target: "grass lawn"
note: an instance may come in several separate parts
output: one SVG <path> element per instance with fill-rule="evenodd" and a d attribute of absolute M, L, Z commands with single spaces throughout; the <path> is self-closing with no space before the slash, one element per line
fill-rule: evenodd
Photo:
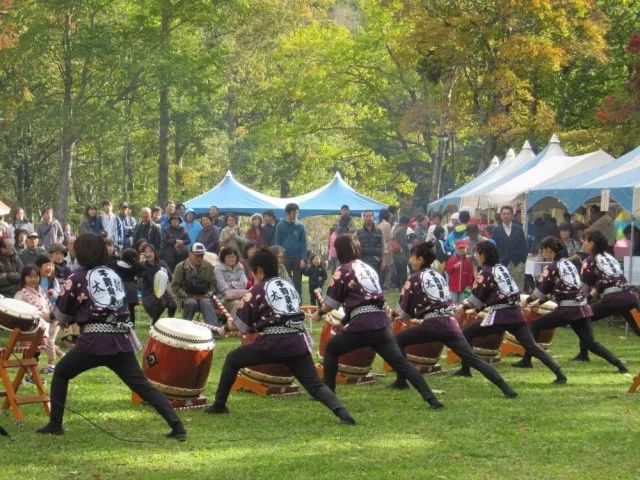
<path fill-rule="evenodd" d="M 167 428 L 162 419 L 147 407 L 132 406 L 128 389 L 109 370 L 99 369 L 85 373 L 70 383 L 68 404 L 113 433 L 148 443 L 126 443 L 100 432 L 75 413 L 66 413 L 64 437 L 37 436 L 33 431 L 47 421 L 40 406 L 25 406 L 26 423 L 18 429 L 10 416 L 0 416 L 0 423 L 16 438 L 14 442 L 0 436 L 0 479 L 258 479 L 387 479 L 640 479 L 640 397 L 625 394 L 632 378 L 615 373 L 615 369 L 594 356 L 589 364 L 568 361 L 576 353 L 577 341 L 570 329 L 558 330 L 552 349 L 570 380 L 566 386 L 551 385 L 554 376 L 535 359 L 533 371 L 509 368 L 510 358 L 497 367 L 521 396 L 513 400 L 501 398 L 500 391 L 475 372 L 471 380 L 440 374 L 426 378 L 433 389 L 444 391 L 437 396 L 446 404 L 442 411 L 429 410 L 414 390 L 390 391 L 386 387 L 393 377 L 377 378 L 374 386 L 338 386 L 338 393 L 359 423 L 354 427 L 340 425 L 330 412 L 304 394 L 281 398 L 261 398 L 248 393 L 232 393 L 229 401 L 230 415 L 211 416 L 198 409 L 179 412 L 190 433 L 186 444 L 163 439 Z M 609 326 L 606 321 L 594 326 L 597 338 L 625 360 L 634 374 L 640 371 L 640 338 L 624 338 L 624 329 L 618 325 Z M 240 343 L 234 338 L 217 342 L 206 394 L 212 400 L 225 354 Z M 137 330 L 142 341 L 146 341 L 148 321 L 144 316 Z M 373 371 L 381 373 L 381 362 L 378 357 Z M 314 325 L 314 338 L 319 336 L 319 325 Z M 390 303 L 398 299 L 390 294 Z"/>

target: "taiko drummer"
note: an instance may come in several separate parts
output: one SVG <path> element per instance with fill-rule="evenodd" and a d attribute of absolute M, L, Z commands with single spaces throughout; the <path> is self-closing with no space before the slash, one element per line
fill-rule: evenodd
<path fill-rule="evenodd" d="M 51 416 L 48 424 L 37 430 L 37 433 L 59 435 L 65 433 L 62 425 L 69 381 L 85 371 L 101 366 L 106 366 L 117 374 L 128 387 L 159 412 L 172 429 L 166 436 L 182 441 L 186 439 L 186 430 L 166 397 L 153 386 L 144 375 L 134 354 L 140 345 L 129 320 L 129 310 L 124 303 L 125 293 L 122 281 L 116 273 L 105 266 L 109 261 L 104 239 L 91 233 L 81 235 L 75 241 L 74 250 L 81 269 L 70 276 L 63 286 L 53 312 L 56 319 L 63 325 L 78 324 L 81 328 L 81 334 L 74 348 L 65 355 L 55 367 L 51 388 Z"/>
<path fill-rule="evenodd" d="M 293 375 L 312 396 L 329 408 L 344 424 L 356 424 L 354 420 L 332 390 L 325 385 L 317 374 L 311 355 L 311 340 L 305 328 L 300 296 L 292 284 L 278 276 L 278 260 L 270 249 L 262 247 L 248 260 L 256 283 L 243 298 L 234 318 L 234 324 L 243 333 L 259 332 L 256 342 L 241 346 L 227 354 L 221 373 L 214 403 L 205 410 L 209 413 L 218 414 L 229 413 L 226 403 L 232 386 L 240 369 L 246 367 L 268 363 L 281 363 L 287 366 Z M 229 330 L 229 325 L 220 328 L 220 335 Z"/>

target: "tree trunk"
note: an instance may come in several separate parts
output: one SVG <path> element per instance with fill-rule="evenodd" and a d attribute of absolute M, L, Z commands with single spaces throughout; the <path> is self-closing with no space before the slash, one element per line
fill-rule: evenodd
<path fill-rule="evenodd" d="M 159 73 L 159 155 L 158 178 L 158 194 L 157 196 L 158 204 L 164 206 L 168 200 L 169 192 L 169 164 L 168 155 L 169 133 L 170 114 L 169 93 L 168 59 L 170 35 L 171 12 L 169 0 L 163 0 L 162 5 L 162 13 L 160 39 L 161 47 Z"/>
<path fill-rule="evenodd" d="M 123 154 L 124 170 L 125 181 L 124 184 L 124 199 L 129 200 L 132 193 L 133 193 L 135 186 L 132 160 L 133 150 L 131 138 L 132 119 L 131 110 L 133 102 L 134 102 L 133 95 L 129 95 L 125 104 L 125 141 Z"/>
<path fill-rule="evenodd" d="M 68 11 L 64 16 L 63 23 L 63 49 L 64 61 L 63 76 L 64 92 L 63 96 L 62 123 L 60 153 L 61 157 L 60 168 L 58 203 L 56 215 L 62 222 L 66 222 L 69 211 L 69 198 L 73 157 L 72 152 L 75 141 L 72 122 L 73 122 L 73 110 L 72 89 L 73 83 L 71 53 L 70 54 L 71 42 L 71 16 Z"/>

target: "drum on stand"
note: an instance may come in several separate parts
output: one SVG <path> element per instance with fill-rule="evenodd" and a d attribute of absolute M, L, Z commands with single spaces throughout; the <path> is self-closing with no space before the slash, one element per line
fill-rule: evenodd
<path fill-rule="evenodd" d="M 23 301 L 11 298 L 0 298 L 0 329 L 6 330 L 10 332 L 17 328 L 24 334 L 32 334 L 37 331 L 41 317 L 40 312 L 37 308 Z"/>
<path fill-rule="evenodd" d="M 473 352 L 479 357 L 491 364 L 499 363 L 501 360 L 501 347 L 503 340 L 504 334 L 491 334 L 474 338 L 472 342 Z M 486 311 L 482 311 L 477 314 L 475 312 L 470 314 L 463 310 L 456 313 L 456 319 L 462 329 L 472 324 L 483 320 L 487 314 Z M 460 360 L 456 354 L 449 350 L 447 356 L 449 361 L 454 363 Z"/>
<path fill-rule="evenodd" d="M 536 319 L 553 311 L 557 308 L 557 304 L 551 301 L 547 301 L 534 309 L 527 305 L 523 310 L 525 321 L 529 327 Z M 506 332 L 502 352 L 503 355 L 513 354 L 523 356 L 525 352 L 523 348 L 511 333 Z M 550 329 L 540 330 L 535 340 L 545 351 L 550 348 L 555 333 L 555 329 Z M 525 301 L 528 295 L 521 295 L 521 303 Z"/>
<path fill-rule="evenodd" d="M 434 373 L 440 371 L 441 367 L 438 363 L 444 347 L 443 343 L 437 342 L 430 342 L 426 343 L 416 344 L 405 346 L 406 359 L 421 373 Z M 414 328 L 422 322 L 414 319 L 404 320 L 397 318 L 392 325 L 392 333 L 396 336 L 403 331 Z M 386 371 L 393 371 L 392 367 L 384 361 L 383 368 Z"/>
<path fill-rule="evenodd" d="M 164 318 L 158 320 L 150 329 L 148 340 L 144 350 L 142 370 L 151 383 L 168 397 L 174 408 L 184 408 L 206 405 L 207 399 L 202 394 L 207 381 L 212 361 L 215 343 L 210 330 L 191 321 L 174 318 Z"/>
<path fill-rule="evenodd" d="M 243 390 L 248 390 L 259 395 L 287 395 L 299 393 L 299 386 L 293 382 L 295 379 L 288 368 L 284 364 L 272 363 L 266 364 L 254 365 L 249 368 L 242 368 L 239 372 L 235 382 L 232 387 L 233 391 Z M 246 345 L 254 343 L 261 335 L 257 333 L 243 335 L 241 341 L 242 345 Z"/>
<path fill-rule="evenodd" d="M 370 373 L 376 353 L 371 347 L 362 347 L 344 354 L 338 357 L 338 373 L 336 379 L 336 383 L 343 384 L 364 384 L 373 383 L 374 377 Z M 321 378 L 324 378 L 324 372 L 322 364 L 326 350 L 326 346 L 333 337 L 342 330 L 342 325 L 334 326 L 331 320 L 342 320 L 345 312 L 341 309 L 329 312 L 323 326 L 320 338 L 318 353 L 320 361 L 317 365 L 317 369 Z"/>

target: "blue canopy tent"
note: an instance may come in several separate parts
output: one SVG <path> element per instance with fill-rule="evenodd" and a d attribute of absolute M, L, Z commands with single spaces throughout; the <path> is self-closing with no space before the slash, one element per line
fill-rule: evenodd
<path fill-rule="evenodd" d="M 589 200 L 600 196 L 603 190 L 609 190 L 612 198 L 629 213 L 635 216 L 639 213 L 638 208 L 634 209 L 634 199 L 637 195 L 636 190 L 640 185 L 640 146 L 610 163 L 583 173 L 529 192 L 527 198 L 527 208 L 529 209 L 545 198 L 553 198 L 564 204 L 569 212 L 573 213 L 582 205 Z"/>
<path fill-rule="evenodd" d="M 193 209 L 197 215 L 206 214 L 211 206 L 217 206 L 220 212 L 238 214 L 242 215 L 247 214 L 260 213 L 268 209 L 273 210 L 276 215 L 282 215 L 284 211 L 281 199 L 271 197 L 256 191 L 236 181 L 231 172 L 228 171 L 222 181 L 217 184 L 214 188 L 184 203 L 187 209 Z"/>
<path fill-rule="evenodd" d="M 332 181 L 324 186 L 318 189 L 303 195 L 286 199 L 280 199 L 282 207 L 287 203 L 293 202 L 298 204 L 300 217 L 335 214 L 340 212 L 340 207 L 344 204 L 349 206 L 351 213 L 358 215 L 367 210 L 372 210 L 376 212 L 388 206 L 357 192 L 344 181 L 337 171 Z"/>

